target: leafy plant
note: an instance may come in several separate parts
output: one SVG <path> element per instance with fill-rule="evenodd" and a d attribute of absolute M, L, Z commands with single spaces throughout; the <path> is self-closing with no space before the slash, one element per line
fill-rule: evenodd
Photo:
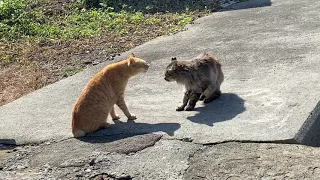
<path fill-rule="evenodd" d="M 30 11 L 28 6 L 26 5 L 24 0 L 2 0 L 0 4 L 0 39 L 12 39 L 16 38 L 21 35 L 25 35 L 29 33 L 30 33 L 30 26 L 32 14 Z"/>

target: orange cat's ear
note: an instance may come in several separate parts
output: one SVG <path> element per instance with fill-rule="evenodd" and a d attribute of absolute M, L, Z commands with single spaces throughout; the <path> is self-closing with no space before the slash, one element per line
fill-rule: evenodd
<path fill-rule="evenodd" d="M 135 58 L 130 56 L 128 63 L 128 67 L 129 66 L 135 65 Z"/>
<path fill-rule="evenodd" d="M 136 64 L 135 63 L 135 55 L 132 53 L 131 53 L 129 58 L 128 65 L 128 66 Z"/>

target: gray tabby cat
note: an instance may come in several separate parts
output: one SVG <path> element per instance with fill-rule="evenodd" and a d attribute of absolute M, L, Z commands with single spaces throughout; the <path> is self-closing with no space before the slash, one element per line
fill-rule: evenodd
<path fill-rule="evenodd" d="M 185 86 L 185 91 L 183 99 L 183 103 L 175 110 L 179 111 L 183 111 L 184 110 L 189 111 L 193 110 L 198 100 L 203 100 L 205 104 L 213 101 L 221 95 L 220 86 L 224 79 L 224 76 L 222 72 L 221 65 L 213 56 L 207 53 L 202 53 L 197 57 L 191 60 L 187 61 L 179 61 L 175 58 L 172 58 L 172 62 L 166 67 L 165 78 L 163 78 L 167 81 L 174 81 Z"/>

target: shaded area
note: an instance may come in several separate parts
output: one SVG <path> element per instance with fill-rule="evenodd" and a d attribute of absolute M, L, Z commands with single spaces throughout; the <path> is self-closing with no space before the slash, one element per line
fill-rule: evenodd
<path fill-rule="evenodd" d="M 222 7 L 221 11 L 226 11 L 237 10 L 253 8 L 265 7 L 266 6 L 271 6 L 271 0 L 250 0 L 243 2 L 241 2 L 241 0 L 239 1 L 242 3 L 238 3 L 228 6 L 224 7 L 222 4 L 221 8 Z M 231 1 L 229 0 L 224 0 L 227 1 Z"/>
<path fill-rule="evenodd" d="M 176 123 L 161 123 L 155 124 L 141 123 L 137 123 L 133 121 L 124 122 L 117 120 L 107 129 L 104 129 L 91 134 L 85 135 L 87 136 L 77 139 L 84 143 L 88 143 L 98 147 L 104 151 L 111 152 L 115 152 L 125 154 L 133 153 L 154 145 L 158 141 L 161 139 L 162 135 L 160 134 L 152 134 L 158 132 L 164 132 L 169 135 L 172 136 L 176 130 L 180 128 L 180 124 Z M 106 142 L 109 145 L 105 146 Z"/>
<path fill-rule="evenodd" d="M 271 0 L 200 0 L 202 1 L 196 0 L 160 0 L 156 1 L 146 0 L 111 0 L 113 1 L 107 0 L 84 0 L 81 5 L 86 9 L 95 8 L 103 8 L 107 9 L 113 8 L 116 12 L 120 12 L 123 10 L 131 12 L 135 12 L 139 11 L 140 12 L 149 14 L 162 13 L 187 13 L 190 11 L 208 11 L 212 12 L 220 10 L 224 11 L 244 9 L 262 7 L 267 6 L 271 6 Z"/>
<path fill-rule="evenodd" d="M 0 150 L 3 150 L 1 148 L 1 144 L 12 145 L 16 145 L 16 140 L 14 139 L 0 139 Z"/>
<path fill-rule="evenodd" d="M 17 147 L 16 142 L 14 139 L 0 139 L 0 151 L 15 149 Z"/>
<path fill-rule="evenodd" d="M 295 137 L 294 139 L 298 142 L 296 143 L 298 143 L 310 146 L 319 147 L 320 147 L 320 102 L 318 102 L 318 103 L 310 114 L 309 116 L 303 125 L 299 130 L 299 131 Z"/>
<path fill-rule="evenodd" d="M 85 137 L 81 138 L 78 139 L 85 142 L 96 143 L 106 143 L 115 141 L 139 135 L 148 134 L 158 132 L 164 132 L 169 135 L 172 136 L 174 135 L 174 132 L 180 128 L 180 124 L 176 123 L 161 123 L 155 124 L 141 123 L 137 123 L 133 121 L 123 122 L 118 120 L 113 122 L 116 124 L 113 124 L 107 129 L 100 130 L 94 133 L 86 135 Z"/>
<path fill-rule="evenodd" d="M 209 126 L 213 126 L 214 123 L 229 120 L 235 117 L 245 111 L 244 101 L 242 98 L 235 94 L 231 93 L 223 93 L 220 97 L 220 98 L 210 103 L 205 105 L 204 107 L 201 107 L 194 109 L 199 112 L 193 116 L 188 117 L 187 119 L 193 122 L 201 124 L 205 124 Z"/>
<path fill-rule="evenodd" d="M 81 138 L 81 141 L 88 143 L 93 143 L 99 150 L 109 152 L 115 152 L 123 154 L 135 153 L 144 149 L 152 146 L 158 141 L 161 139 L 162 135 L 156 134 L 144 134 L 142 135 L 119 135 L 92 137 L 87 137 Z"/>
<path fill-rule="evenodd" d="M 166 12 L 174 13 L 178 12 L 179 13 L 183 12 L 194 11 L 213 10 L 218 9 L 220 0 L 204 0 L 200 1 L 196 0 L 159 0 L 155 1 L 147 0 L 85 0 L 82 2 L 82 6 L 87 9 L 94 8 L 104 8 L 108 9 L 113 8 L 116 12 L 120 12 L 122 10 L 135 12 L 138 11 L 144 13 L 168 13 Z"/>

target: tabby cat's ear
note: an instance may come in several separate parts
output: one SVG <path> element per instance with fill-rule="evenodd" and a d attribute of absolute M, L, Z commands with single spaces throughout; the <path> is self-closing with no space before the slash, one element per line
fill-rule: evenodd
<path fill-rule="evenodd" d="M 135 58 L 135 56 L 132 52 L 130 55 L 130 58 Z"/>
<path fill-rule="evenodd" d="M 173 61 L 177 61 L 177 58 L 176 57 L 172 57 L 171 59 L 172 63 Z"/>

